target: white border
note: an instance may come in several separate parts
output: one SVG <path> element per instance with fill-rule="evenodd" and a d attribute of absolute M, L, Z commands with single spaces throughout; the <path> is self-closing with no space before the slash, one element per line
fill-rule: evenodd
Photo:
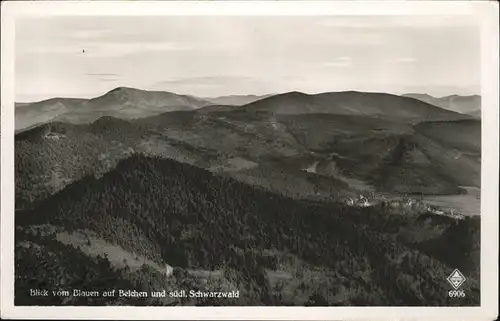
<path fill-rule="evenodd" d="M 164 2 L 142 1 L 58 1 L 24 2 L 2 2 L 1 19 L 1 174 L 1 309 L 1 318 L 56 319 L 66 318 L 97 319 L 223 319 L 228 320 L 247 319 L 299 320 L 368 319 L 372 320 L 403 319 L 453 319 L 494 320 L 498 314 L 498 176 L 499 119 L 498 112 L 499 101 L 498 2 L 474 1 L 333 1 L 278 1 L 193 2 L 169 1 Z M 422 20 L 427 15 L 472 15 L 481 23 L 482 49 L 482 188 L 481 207 L 482 211 L 481 230 L 481 307 L 395 308 L 369 307 L 227 307 L 216 308 L 208 307 L 13 307 L 14 201 L 14 58 L 14 19 L 27 16 L 82 15 L 122 16 L 145 15 L 383 15 L 422 15 Z"/>

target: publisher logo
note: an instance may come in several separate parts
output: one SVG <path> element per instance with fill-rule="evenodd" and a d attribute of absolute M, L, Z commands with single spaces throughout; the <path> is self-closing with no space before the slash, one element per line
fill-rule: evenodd
<path fill-rule="evenodd" d="M 453 287 L 456 290 L 460 288 L 460 287 L 466 280 L 465 276 L 457 269 L 456 269 L 448 276 L 447 280 Z"/>

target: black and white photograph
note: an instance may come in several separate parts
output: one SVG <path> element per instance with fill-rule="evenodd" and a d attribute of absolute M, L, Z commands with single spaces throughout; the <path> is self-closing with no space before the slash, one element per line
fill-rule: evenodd
<path fill-rule="evenodd" d="M 260 307 L 480 307 L 484 299 L 481 279 L 482 229 L 486 206 L 482 205 L 482 160 L 486 144 L 482 124 L 487 107 L 492 117 L 498 117 L 498 105 L 484 104 L 481 25 L 477 16 L 439 13 L 434 15 L 276 15 L 80 15 L 32 16 L 15 20 L 12 126 L 13 213 L 1 213 L 13 217 L 13 306 Z"/>

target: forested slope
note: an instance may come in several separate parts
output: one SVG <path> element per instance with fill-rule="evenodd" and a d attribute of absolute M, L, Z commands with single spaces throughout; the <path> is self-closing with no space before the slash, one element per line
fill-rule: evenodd
<path fill-rule="evenodd" d="M 245 305 L 316 304 L 321 301 L 323 305 L 475 305 L 479 303 L 478 267 L 469 268 L 466 298 L 451 300 L 447 294 L 450 287 L 445 279 L 458 264 L 467 265 L 470 260 L 478 261 L 477 252 L 472 251 L 479 238 L 470 235 L 462 248 L 471 250 L 451 262 L 445 254 L 455 247 L 453 233 L 454 220 L 445 223 L 437 236 L 424 240 L 409 240 L 404 238 L 405 228 L 424 232 L 429 226 L 418 222 L 420 217 L 389 214 L 383 207 L 353 208 L 338 204 L 295 200 L 213 174 L 203 169 L 161 158 L 134 155 L 118 163 L 116 168 L 97 179 L 89 176 L 70 185 L 46 200 L 33 210 L 16 213 L 16 224 L 23 227 L 45 224 L 64 227 L 67 231 L 86 229 L 96 232 L 99 236 L 130 251 L 181 269 L 237 271 L 224 274 L 223 280 L 232 284 L 245 293 L 239 303 Z M 303 275 L 276 283 L 273 276 L 280 271 L 294 274 L 299 264 Z M 23 254 L 17 258 L 19 266 L 35 266 L 38 270 L 44 268 Z M 421 244 L 434 240 L 442 242 L 439 252 L 429 250 Z M 476 224 L 476 219 L 468 219 L 460 224 Z M 466 234 L 476 234 L 478 230 L 464 228 Z M 323 281 L 318 284 L 311 275 L 320 276 Z M 284 258 L 295 257 L 295 264 Z M 33 282 L 46 282 L 43 278 Z M 339 291 L 344 293 L 339 300 Z M 428 219 L 437 220 L 431 215 Z"/>

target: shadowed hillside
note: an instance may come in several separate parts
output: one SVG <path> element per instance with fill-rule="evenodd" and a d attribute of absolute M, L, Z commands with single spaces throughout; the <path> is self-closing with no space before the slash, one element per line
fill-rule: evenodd
<path fill-rule="evenodd" d="M 481 146 L 476 136 L 469 138 L 470 145 L 463 147 L 444 142 L 442 138 L 433 137 L 430 129 L 422 125 L 418 132 L 409 124 L 362 116 L 325 114 L 287 115 L 277 115 L 266 112 L 256 113 L 241 109 L 230 110 L 201 114 L 197 112 L 178 113 L 178 117 L 173 117 L 169 114 L 138 120 L 140 124 L 152 126 L 164 135 L 197 147 L 210 149 L 226 155 L 237 156 L 248 161 L 260 164 L 275 164 L 289 173 L 306 169 L 316 162 L 315 174 L 325 174 L 333 179 L 353 178 L 362 180 L 384 191 L 415 194 L 454 194 L 461 191 L 458 185 L 475 186 L 479 185 L 480 153 L 467 154 L 469 146 Z M 391 177 L 395 178 L 395 183 L 387 184 L 379 173 L 387 165 L 385 156 L 390 154 L 404 137 L 412 141 L 416 148 L 411 157 L 418 158 L 406 165 L 403 173 L 397 163 L 392 162 Z M 461 122 L 449 122 L 449 133 L 467 130 L 468 121 Z M 414 167 L 415 162 L 420 163 L 425 159 L 424 164 Z M 428 130 L 430 137 L 423 136 Z M 456 170 L 460 170 L 460 174 L 452 173 Z M 396 181 L 400 183 L 402 187 L 397 187 Z"/>
<path fill-rule="evenodd" d="M 370 93 L 350 91 L 346 92 L 339 92 L 310 95 L 298 92 L 293 92 L 277 95 L 243 106 L 246 111 L 265 111 L 277 114 L 307 114 L 311 113 L 320 114 L 332 114 L 362 116 L 366 116 L 410 123 L 433 120 L 450 120 L 467 119 L 471 117 L 442 109 L 414 99 L 383 93 Z"/>
<path fill-rule="evenodd" d="M 454 224 L 453 220 L 440 223 L 442 229 L 424 241 L 436 240 L 441 234 L 442 250 L 436 253 L 421 252 L 419 245 L 424 239 L 407 238 L 418 228 L 421 232 L 430 228 L 419 222 L 420 216 L 389 215 L 382 207 L 354 208 L 334 203 L 324 203 L 294 200 L 219 176 L 195 167 L 169 160 L 134 155 L 119 163 L 116 168 L 97 179 L 88 176 L 69 186 L 40 204 L 32 211 L 16 213 L 17 235 L 43 225 L 59 227 L 71 234 L 77 231 L 92 231 L 96 236 L 135 255 L 147 257 L 161 265 L 166 263 L 174 267 L 173 282 L 192 281 L 198 289 L 213 289 L 214 283 L 201 282 L 202 271 L 220 271 L 217 284 L 225 284 L 242 292 L 240 299 L 226 304 L 245 305 L 447 305 L 477 305 L 479 301 L 479 282 L 467 273 L 468 281 L 464 287 L 468 295 L 464 298 L 451 300 L 445 295 L 449 289 L 446 278 L 454 267 L 442 256 L 446 248 L 454 247 L 452 232 L 442 232 Z M 30 279 L 30 286 L 52 287 L 57 285 L 57 278 L 48 276 L 47 266 L 41 265 L 57 247 L 46 238 L 42 241 L 45 250 L 36 254 L 44 259 L 31 260 L 29 254 L 17 255 L 18 270 L 15 295 L 22 297 L 27 287 L 24 280 Z M 93 275 L 100 276 L 104 273 L 115 279 L 117 273 L 104 262 Z M 75 252 L 72 257 L 75 262 L 84 262 L 85 256 Z M 154 273 L 146 273 L 142 277 L 154 284 Z M 68 274 L 79 274 L 71 270 L 58 272 L 63 277 Z M 126 272 L 123 276 L 124 283 L 134 279 Z M 183 304 L 212 304 L 208 302 L 190 301 Z M 32 253 L 37 246 L 31 244 L 26 251 Z M 39 278 L 34 278 L 31 271 L 37 271 Z M 431 214 L 426 220 L 436 220 Z M 470 242 L 476 242 L 478 238 L 470 238 Z M 466 229 L 466 233 L 475 231 Z"/>
<path fill-rule="evenodd" d="M 424 135 L 440 142 L 447 146 L 472 154 L 480 155 L 481 149 L 481 122 L 477 120 L 462 120 L 464 121 L 448 122 L 427 122 L 418 124 L 415 129 Z"/>
<path fill-rule="evenodd" d="M 327 179 L 295 169 L 283 170 L 277 157 L 273 163 L 270 159 L 255 159 L 249 156 L 254 151 L 266 152 L 267 143 L 271 139 L 255 137 L 250 134 L 239 137 L 239 132 L 227 127 L 222 127 L 222 136 L 226 131 L 234 141 L 226 140 L 226 149 L 216 149 L 224 144 L 223 138 L 212 139 L 212 135 L 217 134 L 217 126 L 209 122 L 205 128 L 208 132 L 201 131 L 200 136 L 213 144 L 197 143 L 182 136 L 162 134 L 162 127 L 166 126 L 178 132 L 183 129 L 192 135 L 196 134 L 196 128 L 193 120 L 194 114 L 190 112 L 176 112 L 134 123 L 106 116 L 89 125 L 75 125 L 60 123 L 52 123 L 37 127 L 16 135 L 16 208 L 24 208 L 34 201 L 42 199 L 54 193 L 70 183 L 81 178 L 86 174 L 99 175 L 113 168 L 119 160 L 136 151 L 173 159 L 205 168 L 223 175 L 229 175 L 248 182 L 250 180 L 255 184 L 290 196 L 312 198 L 334 198 L 350 188 L 344 183 L 333 179 Z M 244 140 L 248 142 L 244 150 L 239 142 Z M 268 150 L 268 154 L 281 155 L 275 151 Z"/>
<path fill-rule="evenodd" d="M 478 136 L 480 129 L 480 123 L 474 120 L 433 123 L 424 122 L 414 127 L 409 125 L 365 117 L 308 114 L 310 115 L 279 115 L 278 120 L 287 127 L 289 133 L 302 145 L 314 153 L 314 157 L 303 157 L 304 161 L 298 165 L 307 167 L 317 161 L 316 172 L 337 177 L 344 176 L 360 179 L 384 191 L 414 194 L 451 194 L 460 192 L 459 185 L 472 186 L 480 186 L 480 140 Z"/>
<path fill-rule="evenodd" d="M 16 190 L 16 207 L 21 208 L 28 205 L 33 201 L 45 198 L 74 180 L 78 180 L 86 174 L 98 174 L 109 170 L 108 158 L 114 155 L 118 157 L 131 152 L 127 149 L 133 145 L 120 145 L 119 141 L 136 141 L 145 131 L 128 123 L 121 127 L 119 119 L 113 122 L 114 134 L 111 126 L 98 126 L 106 121 L 104 119 L 89 126 L 80 126 L 62 123 L 54 123 L 46 124 L 16 135 L 15 152 Z M 108 134 L 104 139 L 103 134 Z"/>

